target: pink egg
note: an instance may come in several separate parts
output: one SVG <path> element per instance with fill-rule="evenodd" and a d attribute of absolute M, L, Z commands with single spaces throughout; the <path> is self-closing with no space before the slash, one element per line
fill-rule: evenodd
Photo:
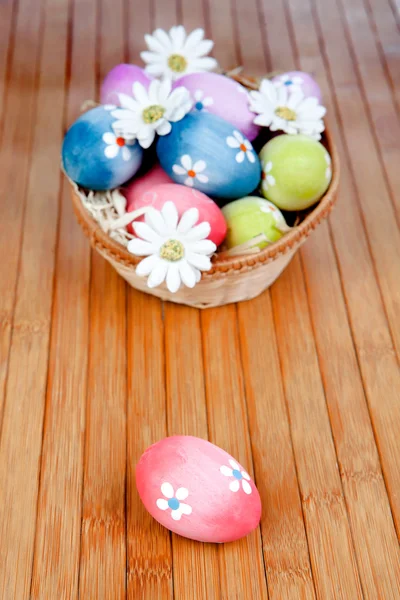
<path fill-rule="evenodd" d="M 220 543 L 233 541 L 244 537 L 258 526 L 261 515 L 261 503 L 258 491 L 245 469 L 225 451 L 205 440 L 190 436 L 175 436 L 163 439 L 146 450 L 140 459 L 136 469 L 136 482 L 139 495 L 146 509 L 161 525 L 182 536 L 199 541 Z"/>
<path fill-rule="evenodd" d="M 285 86 L 292 91 L 297 89 L 302 91 L 305 97 L 316 97 L 321 103 L 322 97 L 320 87 L 310 74 L 299 71 L 292 71 L 279 75 L 275 76 L 272 80 L 275 84 Z"/>
<path fill-rule="evenodd" d="M 152 79 L 147 75 L 143 69 L 135 65 L 127 64 L 119 64 L 109 71 L 104 80 L 101 87 L 100 102 L 103 104 L 109 104 L 120 105 L 118 94 L 123 93 L 132 96 L 132 89 L 133 83 L 138 82 L 148 88 Z"/>
<path fill-rule="evenodd" d="M 203 193 L 192 188 L 174 183 L 160 183 L 155 185 L 149 186 L 147 181 L 136 180 L 129 186 L 125 189 L 124 193 L 127 199 L 127 213 L 146 206 L 152 206 L 160 210 L 167 201 L 172 201 L 175 205 L 178 211 L 179 216 L 191 207 L 196 207 L 199 212 L 199 222 L 207 221 L 210 225 L 211 231 L 209 239 L 219 246 L 225 238 L 227 230 L 225 218 L 216 203 Z M 159 167 L 158 169 L 154 169 L 150 178 L 154 181 L 158 179 L 163 179 L 164 176 L 159 172 L 163 170 Z M 165 178 L 169 179 L 167 175 L 164 172 Z M 149 177 L 150 173 L 143 178 Z M 143 217 L 137 220 L 143 220 Z"/>
<path fill-rule="evenodd" d="M 174 87 L 183 86 L 190 91 L 194 103 L 193 108 L 194 111 L 206 111 L 221 117 L 236 127 L 251 141 L 256 138 L 259 132 L 259 127 L 252 122 L 256 115 L 248 109 L 248 94 L 246 89 L 237 82 L 226 76 L 214 73 L 193 73 L 180 78 L 175 82 Z"/>

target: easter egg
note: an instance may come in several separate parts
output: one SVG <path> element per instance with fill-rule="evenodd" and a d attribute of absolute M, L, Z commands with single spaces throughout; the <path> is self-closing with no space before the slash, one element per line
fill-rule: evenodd
<path fill-rule="evenodd" d="M 129 64 L 119 64 L 109 71 L 109 72 L 104 79 L 101 87 L 100 98 L 101 103 L 107 105 L 107 104 L 120 105 L 118 94 L 123 93 L 132 97 L 132 90 L 134 82 L 140 82 L 147 90 L 152 80 L 143 69 L 135 65 Z"/>
<path fill-rule="evenodd" d="M 205 111 L 217 115 L 229 122 L 251 141 L 257 137 L 260 128 L 252 122 L 256 115 L 249 110 L 248 101 L 248 94 L 246 89 L 242 85 L 230 78 L 220 74 L 203 72 L 204 73 L 194 73 L 183 76 L 175 82 L 174 87 L 182 86 L 189 90 L 192 97 L 194 111 Z"/>
<path fill-rule="evenodd" d="M 173 183 L 173 181 L 164 171 L 159 164 L 155 164 L 150 170 L 140 177 L 136 177 L 122 190 L 124 193 L 128 200 L 128 204 L 135 201 L 135 199 L 140 199 L 148 190 L 157 185 L 167 183 Z"/>
<path fill-rule="evenodd" d="M 201 111 L 197 113 L 190 113 L 182 120 L 172 124 L 172 131 L 167 135 L 160 137 L 157 143 L 157 153 L 161 166 L 174 181 L 199 190 L 212 197 L 235 199 L 249 194 L 258 186 L 261 174 L 260 162 L 250 142 L 241 133 L 225 120 L 215 115 Z"/>
<path fill-rule="evenodd" d="M 136 469 L 136 483 L 139 495 L 146 509 L 159 523 L 175 533 L 194 540 L 206 542 L 230 542 L 244 537 L 258 526 L 261 514 L 261 503 L 258 491 L 245 469 L 225 451 L 205 440 L 190 436 L 173 436 L 162 440 L 147 449 L 140 459 Z"/>
<path fill-rule="evenodd" d="M 332 175 L 330 155 L 321 143 L 305 135 L 279 135 L 268 142 L 261 151 L 260 156 L 262 163 L 263 172 L 261 188 L 262 194 L 279 208 L 290 211 L 306 209 L 316 203 L 326 191 L 329 185 Z"/>
<path fill-rule="evenodd" d="M 146 206 L 152 206 L 160 211 L 167 201 L 171 201 L 175 204 L 179 217 L 188 209 L 194 207 L 198 209 L 199 213 L 199 222 L 207 221 L 210 225 L 211 231 L 208 238 L 216 244 L 217 246 L 221 244 L 225 237 L 227 228 L 225 219 L 220 209 L 214 201 L 198 190 L 174 183 L 167 183 L 155 185 L 149 188 L 144 187 L 145 191 L 138 194 L 137 182 L 133 182 L 125 191 L 125 195 L 127 198 L 127 211 L 130 212 Z M 137 220 L 143 220 L 143 217 Z"/>
<path fill-rule="evenodd" d="M 262 248 L 278 240 L 290 229 L 287 225 L 283 216 L 279 209 L 270 202 L 262 198 L 251 196 L 228 203 L 223 207 L 222 212 L 226 220 L 228 228 L 226 239 L 226 245 L 228 249 L 239 245 L 249 241 L 261 234 L 265 235 L 267 240 L 256 245 Z"/>
<path fill-rule="evenodd" d="M 124 139 L 116 136 L 111 126 L 114 120 L 109 109 L 100 106 L 85 113 L 75 121 L 66 134 L 62 148 L 62 159 L 65 172 L 74 182 L 83 187 L 94 190 L 105 190 L 115 188 L 129 180 L 138 170 L 142 162 L 143 152 L 137 141 L 129 144 Z"/>
<path fill-rule="evenodd" d="M 310 74 L 299 71 L 291 71 L 289 72 L 275 76 L 272 80 L 275 85 L 280 86 L 286 86 L 291 91 L 300 90 L 305 97 L 316 97 L 321 103 L 322 97 L 320 87 Z"/>

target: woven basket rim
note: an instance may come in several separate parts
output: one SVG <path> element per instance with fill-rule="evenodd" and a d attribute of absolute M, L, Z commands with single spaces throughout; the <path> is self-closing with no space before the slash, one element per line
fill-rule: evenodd
<path fill-rule="evenodd" d="M 332 160 L 332 178 L 328 189 L 320 201 L 301 223 L 280 239 L 257 253 L 241 256 L 223 257 L 219 258 L 217 253 L 213 258 L 212 269 L 202 275 L 204 279 L 218 274 L 226 273 L 232 270 L 236 271 L 252 269 L 263 263 L 270 262 L 279 256 L 285 254 L 305 240 L 321 221 L 327 217 L 336 201 L 340 175 L 340 169 L 337 149 L 327 126 L 323 135 Z M 72 198 L 76 216 L 85 233 L 90 239 L 92 245 L 100 249 L 115 260 L 123 264 L 134 267 L 140 262 L 141 258 L 131 254 L 122 244 L 114 240 L 102 230 L 98 223 L 94 220 L 83 204 L 79 196 L 79 187 L 69 179 L 72 189 Z"/>

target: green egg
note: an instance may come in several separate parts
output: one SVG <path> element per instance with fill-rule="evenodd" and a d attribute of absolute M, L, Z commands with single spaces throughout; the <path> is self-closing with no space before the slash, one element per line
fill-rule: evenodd
<path fill-rule="evenodd" d="M 264 234 L 267 240 L 256 244 L 261 248 L 280 239 L 289 229 L 282 214 L 279 209 L 270 202 L 261 198 L 253 196 L 249 196 L 244 198 L 230 202 L 221 209 L 227 223 L 227 235 L 225 241 L 225 245 L 229 249 L 248 242 L 260 234 Z"/>
<path fill-rule="evenodd" d="M 280 208 L 288 211 L 303 210 L 313 205 L 321 198 L 328 188 L 332 175 L 330 155 L 321 143 L 305 135 L 285 135 L 276 136 L 261 149 L 260 156 L 262 167 L 262 178 L 261 189 L 263 196 Z"/>

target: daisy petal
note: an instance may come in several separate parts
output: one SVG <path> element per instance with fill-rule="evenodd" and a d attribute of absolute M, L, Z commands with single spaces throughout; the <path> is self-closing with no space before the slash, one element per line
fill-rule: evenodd
<path fill-rule="evenodd" d="M 133 222 L 133 228 L 136 235 L 146 241 L 156 243 L 160 243 L 160 237 L 149 225 L 144 222 Z"/>
<path fill-rule="evenodd" d="M 173 202 L 166 202 L 163 206 L 161 210 L 167 228 L 170 233 L 176 230 L 177 225 L 178 221 L 178 213 L 176 207 Z"/>
<path fill-rule="evenodd" d="M 247 157 L 250 162 L 253 163 L 255 162 L 255 156 L 253 152 L 251 151 L 247 151 L 246 154 Z"/>
<path fill-rule="evenodd" d="M 229 147 L 234 148 L 238 148 L 240 147 L 240 143 L 233 137 L 232 136 L 228 136 L 226 139 L 226 142 Z"/>
<path fill-rule="evenodd" d="M 136 81 L 133 85 L 133 91 L 135 98 L 141 105 L 145 106 L 149 104 L 149 97 L 146 89 L 141 83 L 137 82 Z M 155 83 L 159 83 L 156 80 L 151 82 L 150 87 Z"/>
<path fill-rule="evenodd" d="M 186 170 L 187 171 L 191 170 L 192 168 L 192 160 L 190 156 L 186 154 L 181 157 L 181 163 Z"/>
<path fill-rule="evenodd" d="M 128 147 L 124 146 L 122 149 L 122 157 L 124 161 L 129 161 L 131 157 L 131 153 Z"/>
<path fill-rule="evenodd" d="M 143 61 L 147 63 L 155 63 L 159 62 L 160 58 L 159 53 L 146 51 L 141 51 L 140 55 Z"/>
<path fill-rule="evenodd" d="M 174 492 L 173 488 L 171 484 L 167 482 L 164 482 L 161 486 L 161 491 L 164 496 L 168 499 L 170 499 L 174 497 Z"/>
<path fill-rule="evenodd" d="M 134 98 L 124 93 L 118 93 L 118 96 L 121 107 L 130 111 L 137 111 L 139 107 L 138 103 L 136 102 Z M 112 115 L 117 117 L 119 115 L 117 114 L 113 114 L 120 112 L 120 109 L 116 109 L 112 114 Z"/>
<path fill-rule="evenodd" d="M 153 288 L 158 286 L 163 283 L 166 277 L 168 270 L 168 262 L 164 261 L 165 260 L 160 260 L 155 266 L 148 278 L 147 282 L 148 288 Z"/>
<path fill-rule="evenodd" d="M 204 221 L 192 228 L 190 231 L 186 232 L 186 238 L 187 242 L 193 242 L 207 238 L 209 236 L 211 229 L 209 222 Z"/>
<path fill-rule="evenodd" d="M 239 480 L 236 479 L 229 484 L 229 489 L 233 492 L 237 492 L 239 489 L 240 485 Z"/>
<path fill-rule="evenodd" d="M 182 514 L 186 515 L 190 515 L 192 512 L 192 507 L 189 505 L 185 503 L 180 503 L 180 507 Z"/>
<path fill-rule="evenodd" d="M 181 280 L 185 286 L 189 288 L 193 288 L 196 284 L 196 278 L 194 270 L 189 264 L 186 260 L 182 260 L 179 264 L 179 271 Z"/>
<path fill-rule="evenodd" d="M 159 63 L 155 63 L 146 65 L 145 70 L 148 74 L 155 76 L 159 76 L 163 75 L 165 71 L 165 67 L 163 63 L 161 62 L 157 62 Z"/>
<path fill-rule="evenodd" d="M 172 169 L 174 173 L 175 173 L 179 175 L 185 175 L 187 174 L 187 170 L 182 167 L 183 166 L 177 165 L 173 165 Z"/>
<path fill-rule="evenodd" d="M 182 488 L 178 488 L 175 494 L 175 497 L 180 501 L 184 500 L 188 497 L 189 493 L 187 489 L 188 488 L 180 487 Z"/>
<path fill-rule="evenodd" d="M 201 279 L 201 272 L 197 269 L 193 267 L 195 274 L 196 279 L 196 283 L 198 283 Z"/>
<path fill-rule="evenodd" d="M 198 28 L 194 30 L 187 36 L 187 38 L 184 47 L 185 50 L 189 52 L 192 50 L 203 40 L 204 36 L 204 31 L 202 28 Z"/>
<path fill-rule="evenodd" d="M 128 251 L 133 254 L 139 256 L 148 256 L 154 253 L 156 249 L 153 244 L 143 240 L 139 238 L 135 238 L 130 240 L 127 247 Z"/>
<path fill-rule="evenodd" d="M 173 50 L 177 52 L 182 50 L 186 37 L 186 33 L 184 27 L 180 25 L 171 28 L 169 33 L 173 44 Z"/>
<path fill-rule="evenodd" d="M 174 510 L 171 511 L 171 516 L 175 521 L 179 521 L 180 520 L 182 515 L 182 512 L 179 507 L 178 509 Z"/>
<path fill-rule="evenodd" d="M 160 125 L 157 126 L 156 129 L 158 135 L 163 136 L 169 134 L 172 128 L 171 123 L 166 120 L 163 120 Z"/>
<path fill-rule="evenodd" d="M 105 132 L 102 137 L 103 141 L 107 144 L 115 144 L 116 142 L 116 137 L 113 133 L 109 132 Z"/>
<path fill-rule="evenodd" d="M 225 476 L 232 476 L 233 474 L 233 470 L 228 467 L 224 465 L 220 467 L 220 472 Z"/>
<path fill-rule="evenodd" d="M 252 491 L 250 484 L 244 479 L 242 479 L 242 487 L 244 492 L 249 495 L 250 493 L 251 495 Z"/>
<path fill-rule="evenodd" d="M 188 245 L 190 250 L 196 253 L 202 254 L 209 255 L 215 252 L 216 250 L 216 246 L 211 240 L 207 239 L 202 239 L 204 240 L 197 241 Z"/>
<path fill-rule="evenodd" d="M 137 265 L 136 270 L 137 275 L 142 276 L 148 276 L 160 260 L 160 258 L 157 254 L 153 254 L 148 256 L 144 259 Z"/>
<path fill-rule="evenodd" d="M 104 149 L 104 153 L 106 157 L 110 159 L 114 158 L 118 155 L 119 151 L 119 146 L 115 144 L 116 145 L 109 145 Z"/>
<path fill-rule="evenodd" d="M 171 51 L 172 49 L 172 43 L 170 38 L 167 33 L 163 29 L 159 28 L 153 32 L 153 37 L 161 43 L 163 47 L 163 51 L 167 50 Z"/>
<path fill-rule="evenodd" d="M 199 160 L 195 162 L 193 166 L 193 170 L 197 173 L 199 173 L 205 170 L 207 165 L 206 164 L 204 160 Z"/>
<path fill-rule="evenodd" d="M 240 469 L 239 465 L 234 461 L 235 460 L 229 459 L 229 461 L 228 461 L 230 465 L 231 465 L 234 470 L 240 470 Z"/>
<path fill-rule="evenodd" d="M 185 179 L 183 183 L 184 183 L 184 185 L 191 187 L 193 187 L 194 183 L 194 181 L 192 177 L 189 177 Z"/>
<path fill-rule="evenodd" d="M 203 57 L 211 52 L 212 49 L 215 43 L 211 40 L 203 40 L 199 42 L 197 46 L 193 49 L 192 54 L 195 58 Z"/>
<path fill-rule="evenodd" d="M 200 173 L 201 174 L 197 174 L 197 179 L 202 183 L 208 183 L 209 179 L 208 176 L 204 175 Z"/>
<path fill-rule="evenodd" d="M 157 507 L 161 510 L 166 510 L 168 507 L 168 501 L 164 499 L 157 499 L 156 503 Z"/>
<path fill-rule="evenodd" d="M 168 290 L 172 293 L 176 293 L 180 287 L 181 283 L 181 280 L 179 272 L 179 268 L 177 264 L 170 263 L 169 266 L 166 279 L 166 283 Z"/>
<path fill-rule="evenodd" d="M 215 58 L 209 57 L 203 57 L 201 58 L 197 58 L 192 60 L 191 63 L 191 67 L 197 71 L 210 71 L 218 67 L 218 63 Z"/>
<path fill-rule="evenodd" d="M 243 477 L 244 478 L 249 481 L 250 481 L 251 478 L 250 477 L 247 472 L 243 471 L 241 471 L 241 473 Z"/>
<path fill-rule="evenodd" d="M 168 233 L 163 216 L 161 212 L 151 207 L 145 215 L 145 223 L 157 232 L 161 236 L 169 235 Z"/>
<path fill-rule="evenodd" d="M 167 37 L 168 46 L 166 48 L 166 46 L 158 37 L 147 34 L 145 36 L 145 41 L 148 47 L 151 51 L 155 53 L 162 54 L 167 50 L 165 49 L 170 49 L 170 44 L 168 36 Z"/>
<path fill-rule="evenodd" d="M 189 264 L 197 268 L 202 271 L 207 271 L 211 269 L 211 262 L 209 257 L 201 254 L 197 254 L 193 252 L 189 252 L 191 253 L 187 253 L 186 258 Z"/>
<path fill-rule="evenodd" d="M 244 161 L 245 153 L 242 151 L 241 151 L 237 153 L 235 158 L 238 163 L 242 163 Z"/>
<path fill-rule="evenodd" d="M 199 212 L 197 208 L 193 207 L 183 213 L 180 220 L 177 230 L 180 234 L 184 234 L 188 232 L 197 222 L 199 218 Z"/>

